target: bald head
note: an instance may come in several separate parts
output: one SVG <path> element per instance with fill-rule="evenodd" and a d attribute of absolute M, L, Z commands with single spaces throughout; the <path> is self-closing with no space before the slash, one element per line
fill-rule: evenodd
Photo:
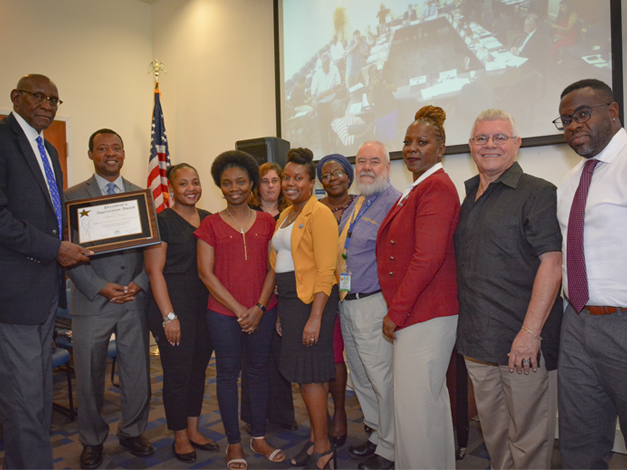
<path fill-rule="evenodd" d="M 38 74 L 30 74 L 21 78 L 18 82 L 16 89 L 12 90 L 11 97 L 14 112 L 18 114 L 32 127 L 39 132 L 49 127 L 56 115 L 58 104 L 55 106 L 51 104 L 50 100 L 52 97 L 56 103 L 59 98 L 57 87 L 48 77 Z"/>

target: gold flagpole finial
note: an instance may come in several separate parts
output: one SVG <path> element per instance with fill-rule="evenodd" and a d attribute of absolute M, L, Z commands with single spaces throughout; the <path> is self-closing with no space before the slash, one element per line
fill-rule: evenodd
<path fill-rule="evenodd" d="M 162 70 L 165 74 L 167 71 L 165 68 L 165 64 L 161 61 L 154 59 L 151 63 L 150 61 L 148 73 L 153 73 L 155 77 L 155 86 L 158 90 L 159 75 Z"/>

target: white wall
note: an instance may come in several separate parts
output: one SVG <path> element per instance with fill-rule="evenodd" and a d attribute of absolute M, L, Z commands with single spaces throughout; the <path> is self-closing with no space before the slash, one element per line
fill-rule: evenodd
<path fill-rule="evenodd" d="M 124 173 L 138 184 L 145 185 L 149 151 L 153 80 L 146 72 L 152 57 L 151 6 L 137 1 L 121 0 L 1 0 L 0 5 L 0 52 L 2 71 L 0 78 L 0 110 L 11 110 L 10 92 L 16 85 L 20 77 L 28 73 L 41 73 L 50 77 L 56 84 L 63 102 L 56 115 L 68 121 L 68 183 L 72 186 L 93 174 L 93 165 L 87 156 L 88 138 L 97 128 L 110 127 L 119 132 L 125 141 L 127 158 Z"/>
<path fill-rule="evenodd" d="M 86 156 L 87 138 L 98 127 L 111 127 L 120 132 L 125 141 L 127 159 L 123 173 L 138 184 L 145 184 L 150 137 L 153 79 L 147 72 L 149 62 L 154 58 L 165 61 L 167 73 L 161 76 L 162 101 L 173 163 L 187 161 L 198 168 L 206 191 L 200 206 L 213 211 L 223 208 L 223 201 L 210 176 L 210 165 L 217 154 L 233 148 L 236 140 L 276 135 L 274 89 L 273 0 L 159 0 L 152 5 L 133 0 L 1 0 L 0 5 L 0 41 L 3 72 L 0 76 L 0 109 L 11 109 L 9 94 L 22 74 L 34 72 L 46 74 L 56 82 L 64 103 L 57 114 L 69 118 L 69 182 L 74 185 L 88 177 L 94 169 Z M 566 145 L 521 149 L 519 160 L 525 171 L 559 184 L 565 174 L 580 159 Z M 463 197 L 463 181 L 476 174 L 469 155 L 453 155 L 445 159 L 445 166 Z M 412 181 L 401 160 L 392 163 L 392 182 L 400 190 Z M 627 15 L 627 0 L 622 0 L 623 16 Z M 627 34 L 623 34 L 623 49 L 627 51 Z M 623 19 L 623 31 L 627 31 L 627 21 Z"/>
<path fill-rule="evenodd" d="M 200 206 L 212 211 L 221 210 L 224 205 L 210 175 L 211 162 L 220 153 L 234 148 L 235 141 L 276 135 L 274 61 L 273 0 L 160 0 L 152 5 L 154 45 L 154 56 L 165 63 L 168 72 L 161 81 L 162 101 L 173 163 L 187 162 L 195 166 L 200 174 L 204 191 Z"/>

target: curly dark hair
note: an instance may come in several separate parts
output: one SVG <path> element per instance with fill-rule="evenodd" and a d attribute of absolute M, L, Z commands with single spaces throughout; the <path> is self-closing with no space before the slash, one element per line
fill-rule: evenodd
<path fill-rule="evenodd" d="M 259 166 L 253 157 L 249 154 L 245 152 L 237 150 L 231 150 L 222 153 L 216 157 L 211 167 L 211 173 L 215 184 L 219 187 L 221 186 L 221 178 L 225 170 L 235 167 L 240 168 L 246 172 L 253 185 L 252 188 L 253 192 L 258 187 L 260 178 Z"/>
<path fill-rule="evenodd" d="M 260 175 L 260 180 L 267 173 L 270 171 L 275 171 L 279 177 L 280 183 L 283 178 L 283 171 L 281 167 L 277 163 L 271 162 L 266 162 L 259 167 Z M 259 191 L 259 187 L 257 187 L 251 194 L 248 202 L 251 207 L 256 208 L 261 208 L 261 203 Z M 290 203 L 286 200 L 284 196 L 282 191 L 280 190 L 278 200 L 278 208 L 279 212 L 283 211 Z"/>
<path fill-rule="evenodd" d="M 315 180 L 316 175 L 316 171 L 315 166 L 313 163 L 313 153 L 309 148 L 295 148 L 288 151 L 287 158 L 287 163 L 293 163 L 306 166 L 309 174 L 310 180 Z"/>
<path fill-rule="evenodd" d="M 193 170 L 198 176 L 198 171 L 192 166 L 186 163 L 182 163 L 175 165 L 168 168 L 166 172 L 166 176 L 170 184 L 173 184 L 174 178 L 175 178 L 178 171 L 185 168 Z"/>
<path fill-rule="evenodd" d="M 446 137 L 443 125 L 446 119 L 446 112 L 441 108 L 436 106 L 428 105 L 418 110 L 415 115 L 415 122 L 424 122 L 432 125 L 438 139 L 442 144 L 446 144 Z"/>

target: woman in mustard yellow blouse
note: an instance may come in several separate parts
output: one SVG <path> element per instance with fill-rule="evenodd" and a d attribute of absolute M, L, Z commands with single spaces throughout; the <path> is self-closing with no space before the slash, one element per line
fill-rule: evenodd
<path fill-rule="evenodd" d="M 319 202 L 312 194 L 315 181 L 315 170 L 312 152 L 308 149 L 298 148 L 289 151 L 287 164 L 284 170 L 282 189 L 286 199 L 293 204 L 281 213 L 273 239 L 270 263 L 275 272 L 279 295 L 279 316 L 283 337 L 280 370 L 287 380 L 299 384 L 311 423 L 311 438 L 292 460 L 293 466 L 303 465 L 307 468 L 325 468 L 332 463 L 335 469 L 335 452 L 328 439 L 327 410 L 328 382 L 335 377 L 335 368 L 333 346 L 333 334 L 337 311 L 338 297 L 335 274 L 336 256 L 335 248 L 338 239 L 337 222 L 330 209 Z"/>

